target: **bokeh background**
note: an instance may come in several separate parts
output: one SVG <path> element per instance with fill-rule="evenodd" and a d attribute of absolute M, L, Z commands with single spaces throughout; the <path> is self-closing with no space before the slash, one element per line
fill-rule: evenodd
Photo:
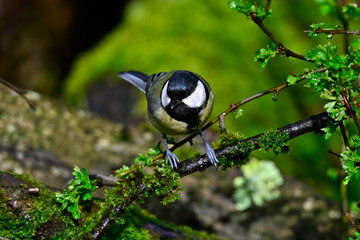
<path fill-rule="evenodd" d="M 291 58 L 277 57 L 271 61 L 266 69 L 261 72 L 258 64 L 253 60 L 257 49 L 266 47 L 271 42 L 252 21 L 227 7 L 227 0 L 175 0 L 128 0 L 105 2 L 90 0 L 26 0 L 0 1 L 0 76 L 21 87 L 37 91 L 46 96 L 57 99 L 75 108 L 89 109 L 100 116 L 123 124 L 127 128 L 144 127 L 147 123 L 145 99 L 141 92 L 116 77 L 118 71 L 135 70 L 142 71 L 148 74 L 177 69 L 187 69 L 198 73 L 210 83 L 215 95 L 215 102 L 212 118 L 222 112 L 231 104 L 264 90 L 286 82 L 286 78 L 290 73 L 301 74 L 310 64 Z M 260 159 L 269 159 L 274 161 L 283 174 L 292 176 L 305 182 L 321 194 L 334 200 L 340 201 L 340 180 L 328 177 L 327 173 L 329 168 L 339 169 L 340 165 L 338 159 L 327 153 L 329 149 L 339 153 L 342 147 L 339 135 L 326 142 L 322 136 L 311 133 L 293 140 L 288 153 L 277 156 L 259 151 L 252 154 Z M 243 106 L 244 115 L 237 119 L 231 116 L 226 117 L 227 128 L 250 136 L 294 122 L 323 111 L 323 103 L 317 93 L 299 84 L 281 92 L 277 101 L 273 101 L 271 94 Z M 312 0 L 272 1 L 273 15 L 264 21 L 275 36 L 287 47 L 298 53 L 303 54 L 316 45 L 328 41 L 324 36 L 314 40 L 304 32 L 313 22 L 325 22 L 329 20 L 320 15 L 318 5 Z M 335 36 L 332 42 L 341 42 L 342 36 Z M 217 137 L 218 127 L 214 126 L 210 129 Z M 351 191 L 350 200 L 355 198 L 356 191 Z"/>

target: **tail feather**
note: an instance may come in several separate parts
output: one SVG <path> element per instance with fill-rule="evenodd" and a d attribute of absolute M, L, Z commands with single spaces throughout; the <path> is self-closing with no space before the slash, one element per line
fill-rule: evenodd
<path fill-rule="evenodd" d="M 135 71 L 125 71 L 127 72 L 122 72 L 118 73 L 118 76 L 123 79 L 127 81 L 132 84 L 140 90 L 144 92 L 145 94 L 147 81 L 149 77 L 149 76 L 141 72 Z"/>

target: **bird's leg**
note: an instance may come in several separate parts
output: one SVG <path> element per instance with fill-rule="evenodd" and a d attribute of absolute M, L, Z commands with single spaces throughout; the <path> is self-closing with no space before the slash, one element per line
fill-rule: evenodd
<path fill-rule="evenodd" d="M 167 144 L 166 135 L 164 134 L 162 134 L 164 142 L 164 143 L 166 150 L 166 155 L 169 162 L 171 166 L 171 168 L 177 168 L 177 163 L 179 163 L 179 160 L 175 154 L 170 151 Z"/>
<path fill-rule="evenodd" d="M 206 153 L 210 160 L 213 165 L 217 168 L 217 164 L 218 160 L 215 153 L 213 149 L 210 145 L 206 140 L 203 135 L 201 131 L 199 134 L 200 136 L 203 140 L 205 144 Z"/>

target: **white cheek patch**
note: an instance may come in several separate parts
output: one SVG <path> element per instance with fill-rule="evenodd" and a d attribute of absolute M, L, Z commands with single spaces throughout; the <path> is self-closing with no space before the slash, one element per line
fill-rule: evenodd
<path fill-rule="evenodd" d="M 168 81 L 167 81 L 164 86 L 161 93 L 161 102 L 164 107 L 165 107 L 169 104 L 171 100 L 167 93 L 168 85 Z"/>
<path fill-rule="evenodd" d="M 204 85 L 201 81 L 198 81 L 197 85 L 194 92 L 190 95 L 181 101 L 191 108 L 197 108 L 201 106 L 205 103 L 206 97 L 206 91 Z"/>

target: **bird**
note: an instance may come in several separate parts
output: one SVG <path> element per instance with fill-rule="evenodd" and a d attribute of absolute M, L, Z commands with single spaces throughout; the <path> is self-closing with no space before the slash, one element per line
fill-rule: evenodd
<path fill-rule="evenodd" d="M 212 164 L 217 167 L 218 160 L 214 151 L 203 135 L 201 128 L 209 117 L 212 111 L 214 100 L 214 95 L 207 81 L 199 75 L 193 72 L 185 70 L 173 70 L 175 71 L 162 72 L 150 75 L 137 71 L 126 71 L 118 73 L 118 77 L 122 78 L 133 85 L 146 94 L 148 117 L 153 126 L 162 133 L 162 135 L 166 151 L 166 156 L 172 168 L 177 168 L 180 162 L 177 156 L 169 150 L 166 135 L 184 135 L 196 132 L 202 139 L 205 145 L 206 153 Z"/>

